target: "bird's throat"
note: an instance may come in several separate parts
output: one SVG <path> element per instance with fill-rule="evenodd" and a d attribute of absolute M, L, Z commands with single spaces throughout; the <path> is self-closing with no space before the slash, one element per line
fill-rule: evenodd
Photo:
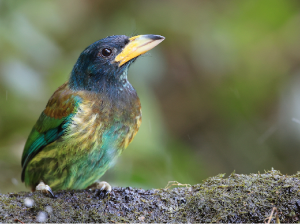
<path fill-rule="evenodd" d="M 101 71 L 96 73 L 80 74 L 74 74 L 76 71 L 73 70 L 69 82 L 70 89 L 76 91 L 80 91 L 82 90 L 105 94 L 122 92 L 122 91 L 126 90 L 130 91 L 134 91 L 133 87 L 131 85 L 127 79 L 127 69 L 124 69 L 120 75 L 116 74 L 101 74 Z"/>

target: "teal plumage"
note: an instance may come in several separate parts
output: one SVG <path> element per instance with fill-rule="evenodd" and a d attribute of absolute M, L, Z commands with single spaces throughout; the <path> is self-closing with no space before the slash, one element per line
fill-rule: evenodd
<path fill-rule="evenodd" d="M 136 134 L 141 123 L 141 105 L 136 92 L 127 79 L 127 69 L 136 57 L 149 50 L 162 41 L 164 37 L 153 35 L 145 35 L 131 38 L 124 36 L 111 36 L 96 42 L 83 51 L 74 67 L 69 81 L 58 88 L 51 97 L 31 132 L 25 145 L 22 157 L 22 181 L 33 190 L 42 181 L 54 190 L 67 189 L 85 189 L 100 178 L 132 140 Z M 150 46 L 142 51 L 140 49 L 145 46 L 145 38 Z M 134 44 L 135 49 L 131 48 Z"/>

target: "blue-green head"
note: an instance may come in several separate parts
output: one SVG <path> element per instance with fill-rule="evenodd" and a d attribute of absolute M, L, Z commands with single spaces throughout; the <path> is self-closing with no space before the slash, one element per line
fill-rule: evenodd
<path fill-rule="evenodd" d="M 127 71 L 131 63 L 139 56 L 150 50 L 164 40 L 164 37 L 157 35 L 143 35 L 135 36 L 130 38 L 124 35 L 116 35 L 114 36 L 110 36 L 95 42 L 86 48 L 80 55 L 72 71 L 69 83 L 71 89 L 76 90 L 83 90 L 99 92 L 111 87 L 121 86 L 127 84 Z"/>

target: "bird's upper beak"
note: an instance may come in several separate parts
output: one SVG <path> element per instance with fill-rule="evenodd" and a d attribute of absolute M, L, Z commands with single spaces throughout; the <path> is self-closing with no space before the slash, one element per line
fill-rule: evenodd
<path fill-rule="evenodd" d="M 150 35 L 140 35 L 129 38 L 129 43 L 123 48 L 122 52 L 118 54 L 115 58 L 114 62 L 119 62 L 119 67 L 121 66 L 132 59 L 135 58 L 140 55 L 145 53 L 153 48 L 160 43 L 165 39 L 163 36 L 158 35 L 154 35 L 148 34 Z"/>

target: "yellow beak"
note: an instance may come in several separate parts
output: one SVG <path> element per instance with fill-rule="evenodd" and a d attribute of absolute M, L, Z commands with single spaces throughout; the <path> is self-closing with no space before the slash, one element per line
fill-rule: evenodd
<path fill-rule="evenodd" d="M 136 57 L 145 53 L 153 48 L 160 43 L 165 39 L 163 36 L 157 35 L 140 35 L 129 38 L 130 42 L 125 46 L 121 53 L 118 54 L 115 58 L 115 62 L 119 62 L 119 67 L 123 65 L 125 63 Z"/>

